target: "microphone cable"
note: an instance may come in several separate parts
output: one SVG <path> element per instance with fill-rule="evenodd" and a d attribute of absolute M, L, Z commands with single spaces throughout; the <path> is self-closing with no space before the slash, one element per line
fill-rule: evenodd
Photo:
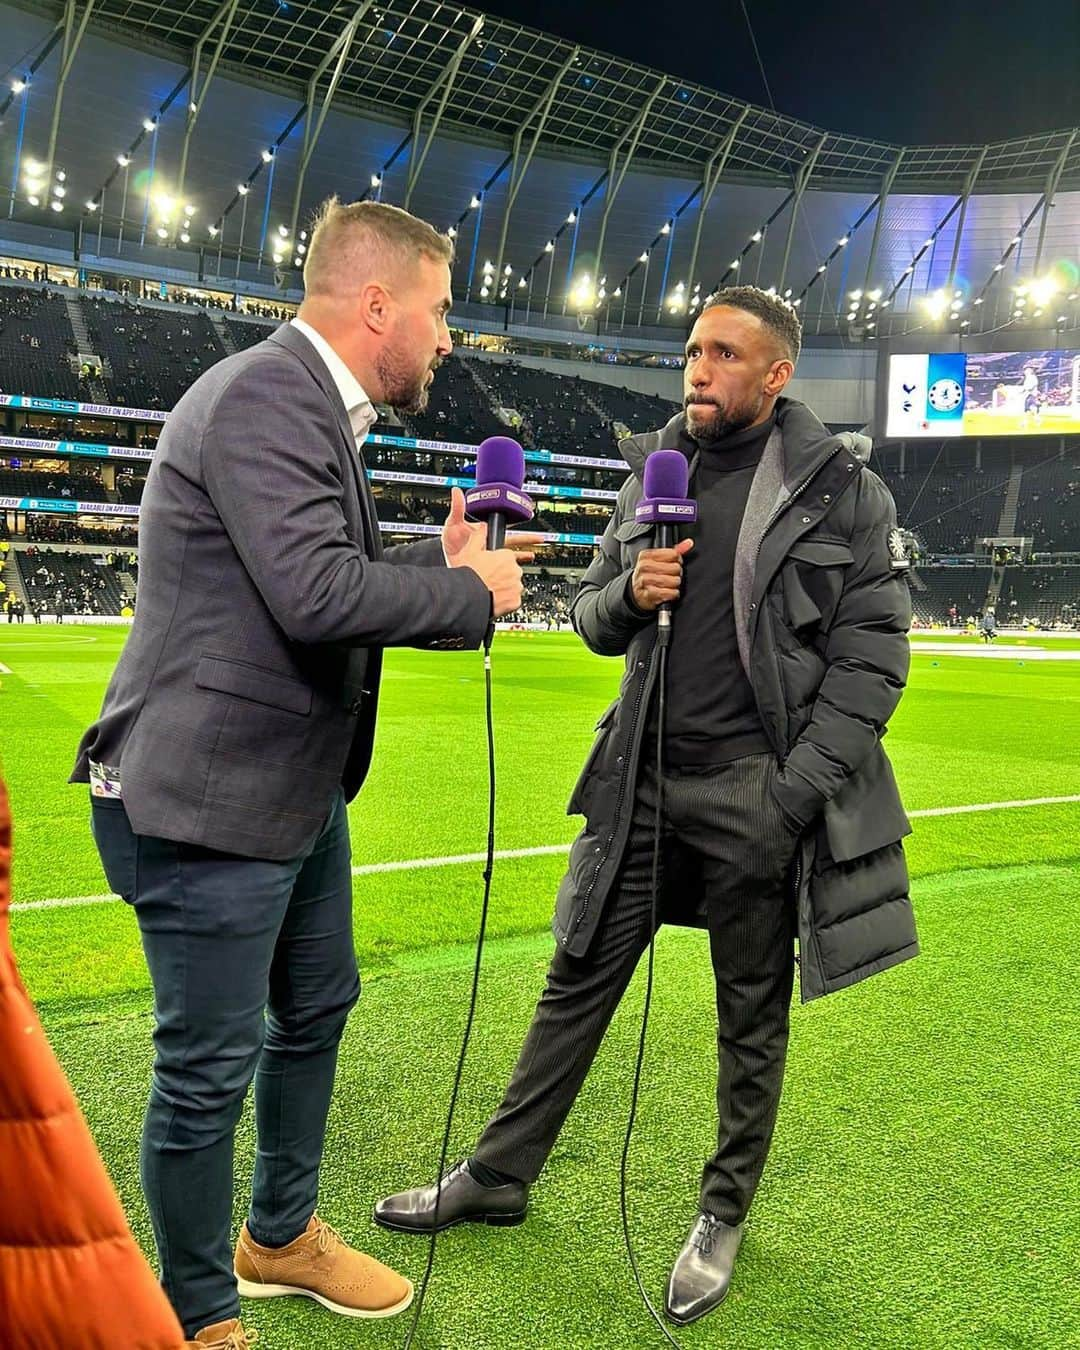
<path fill-rule="evenodd" d="M 476 1010 L 483 948 L 485 939 L 493 871 L 495 835 L 496 775 L 492 700 L 491 647 L 494 635 L 494 620 L 484 641 L 485 706 L 489 787 L 487 852 L 484 874 L 484 888 L 468 1013 L 457 1063 L 442 1142 L 436 1184 L 436 1198 L 426 1266 L 414 1303 L 414 1309 L 404 1344 L 404 1350 L 411 1350 L 434 1266 L 438 1233 L 439 1208 L 453 1122 Z"/>
<path fill-rule="evenodd" d="M 656 803 L 654 817 L 652 866 L 651 873 L 651 915 L 645 995 L 637 1055 L 632 1083 L 631 1102 L 620 1162 L 620 1210 L 624 1243 L 636 1287 L 648 1312 L 668 1344 L 682 1350 L 681 1344 L 671 1333 L 648 1295 L 641 1276 L 630 1232 L 627 1199 L 627 1165 L 639 1098 L 654 977 L 655 940 L 658 923 L 659 899 L 659 868 L 661 844 L 663 797 L 663 747 L 667 709 L 666 677 L 671 627 L 659 628 L 654 656 L 658 661 L 658 704 L 656 750 Z"/>

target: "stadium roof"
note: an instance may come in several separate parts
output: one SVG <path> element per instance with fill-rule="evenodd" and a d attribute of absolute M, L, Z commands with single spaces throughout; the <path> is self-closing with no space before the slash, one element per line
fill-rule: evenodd
<path fill-rule="evenodd" d="M 445 72 L 451 55 L 464 44 L 466 51 L 443 112 L 445 129 L 510 143 L 516 131 L 556 80 L 557 91 L 542 141 L 548 148 L 595 158 L 605 158 L 655 93 L 636 153 L 639 160 L 666 169 L 695 168 L 739 121 L 725 176 L 732 180 L 787 183 L 825 135 L 812 174 L 816 188 L 875 189 L 902 147 L 821 129 L 605 53 L 577 47 L 561 38 L 440 0 L 359 0 L 238 0 L 222 48 L 222 70 L 301 94 L 343 27 L 358 13 L 361 19 L 338 85 L 339 104 L 399 117 L 404 125 Z M 232 5 L 229 0 L 96 0 L 90 26 L 185 62 Z M 1040 189 L 1066 145 L 1069 131 L 1059 129 L 990 146 L 979 169 L 978 191 Z M 906 147 L 894 183 L 897 192 L 958 191 L 983 148 L 975 144 Z M 1080 142 L 1076 140 L 1063 167 L 1061 187 L 1080 187 Z M 24 7 L 59 17 L 65 7 L 53 0 L 19 0 Z"/>
<path fill-rule="evenodd" d="M 785 285 L 838 313 L 848 289 L 871 285 L 914 292 L 956 282 L 973 299 L 1000 273 L 1030 275 L 1035 259 L 1077 271 L 1080 205 L 1080 134 L 1069 128 L 996 144 L 908 147 L 830 132 L 635 63 L 439 0 L 368 0 L 342 5 L 325 0 L 94 0 L 68 79 L 53 161 L 67 170 L 70 205 L 94 200 L 98 223 L 137 201 L 141 240 L 147 236 L 143 197 L 180 187 L 197 209 L 195 230 L 231 251 L 240 239 L 270 259 L 267 229 L 293 230 L 330 191 L 348 198 L 377 192 L 460 234 L 455 292 L 479 291 L 481 260 L 506 261 L 518 282 L 562 300 L 576 272 L 593 265 L 612 289 L 632 274 L 631 319 L 654 319 L 673 286 L 739 279 Z M 17 185 L 16 151 L 44 159 L 56 100 L 64 16 L 73 35 L 87 10 L 51 0 L 16 0 L 20 10 L 0 7 L 12 75 L 55 40 L 58 48 L 34 73 L 25 128 L 10 94 L 0 135 L 0 183 Z M 131 183 L 116 165 L 118 151 L 131 159 Z M 523 172 L 516 184 L 512 155 L 517 135 Z M 14 215 L 26 218 L 26 196 L 17 187 Z M 711 164 L 718 177 L 711 196 L 702 188 Z M 332 81 L 335 87 L 323 122 L 320 103 Z"/>

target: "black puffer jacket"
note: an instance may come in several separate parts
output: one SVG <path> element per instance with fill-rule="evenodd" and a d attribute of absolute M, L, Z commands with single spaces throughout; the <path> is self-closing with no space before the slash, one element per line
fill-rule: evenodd
<path fill-rule="evenodd" d="M 918 952 L 902 839 L 910 830 L 880 738 L 904 688 L 909 662 L 910 601 L 892 498 L 879 478 L 864 466 L 870 442 L 851 433 L 833 437 L 806 406 L 783 397 L 776 402 L 777 420 L 751 487 L 735 559 L 735 607 L 740 651 L 765 729 L 782 766 L 775 789 L 787 814 L 806 825 L 796 873 L 802 999 L 808 1001 L 897 964 Z M 640 618 L 627 604 L 627 581 L 638 552 L 651 544 L 652 528 L 634 521 L 645 457 L 658 448 L 677 448 L 684 418 L 681 413 L 662 430 L 622 441 L 620 448 L 631 469 L 598 553 L 582 581 L 571 612 L 576 629 L 593 652 L 626 657 L 620 695 L 599 721 L 597 738 L 567 809 L 586 817 L 560 888 L 553 926 L 558 941 L 574 955 L 586 952 L 626 848 L 646 714 L 656 681 L 655 618 Z M 701 922 L 701 895 L 694 877 L 669 877 L 661 902 L 668 922 Z"/>

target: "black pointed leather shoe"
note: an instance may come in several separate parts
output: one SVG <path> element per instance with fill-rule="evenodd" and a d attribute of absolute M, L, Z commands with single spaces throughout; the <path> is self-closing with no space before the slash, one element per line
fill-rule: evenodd
<path fill-rule="evenodd" d="M 672 1269 L 667 1288 L 665 1311 L 670 1320 L 679 1325 L 686 1325 L 702 1317 L 719 1305 L 727 1295 L 744 1225 L 730 1226 L 701 1211 Z"/>
<path fill-rule="evenodd" d="M 460 1162 L 446 1173 L 442 1180 L 438 1206 L 438 1221 L 435 1226 L 436 1185 L 431 1185 L 394 1194 L 379 1201 L 374 1208 L 374 1220 L 385 1228 L 400 1232 L 430 1234 L 434 1225 L 439 1232 L 463 1222 L 480 1222 L 498 1226 L 512 1226 L 523 1222 L 526 1217 L 528 1186 L 521 1181 L 493 1187 L 482 1186 L 471 1174 L 466 1162 Z"/>

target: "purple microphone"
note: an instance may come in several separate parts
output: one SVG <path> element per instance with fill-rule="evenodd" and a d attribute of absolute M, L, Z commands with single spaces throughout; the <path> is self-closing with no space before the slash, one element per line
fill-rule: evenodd
<path fill-rule="evenodd" d="M 487 522 L 487 549 L 497 549 L 503 547 L 507 523 L 522 523 L 532 518 L 534 511 L 532 499 L 521 490 L 524 479 L 524 454 L 521 445 L 509 437 L 491 436 L 479 445 L 476 463 L 476 485 L 465 492 L 466 509 L 473 517 Z"/>
<path fill-rule="evenodd" d="M 688 497 L 689 467 L 686 457 L 676 449 L 663 449 L 652 452 L 645 460 L 643 479 L 643 496 L 635 508 L 636 522 L 654 524 L 654 545 L 659 548 L 673 548 L 679 540 L 679 525 L 695 523 L 697 516 L 697 503 Z M 671 629 L 671 604 L 665 601 L 658 608 L 658 627 L 661 640 L 666 641 Z"/>

